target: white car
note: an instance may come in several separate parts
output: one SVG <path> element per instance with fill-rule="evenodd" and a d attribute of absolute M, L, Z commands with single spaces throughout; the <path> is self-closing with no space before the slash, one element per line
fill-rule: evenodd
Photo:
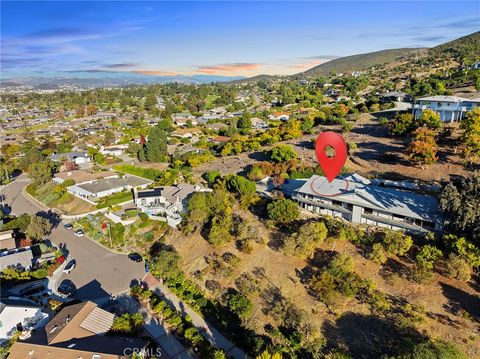
<path fill-rule="evenodd" d="M 79 237 L 83 237 L 84 235 L 84 233 L 82 229 L 77 229 L 79 230 L 74 231 L 75 236 Z"/>
<path fill-rule="evenodd" d="M 63 270 L 63 273 L 67 274 L 71 272 L 76 266 L 76 261 L 73 259 L 69 261 Z"/>

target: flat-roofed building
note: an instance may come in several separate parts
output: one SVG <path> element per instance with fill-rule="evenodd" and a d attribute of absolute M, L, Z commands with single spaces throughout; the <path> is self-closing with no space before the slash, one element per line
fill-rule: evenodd
<path fill-rule="evenodd" d="M 292 192 L 292 197 L 302 208 L 315 213 L 339 217 L 354 223 L 384 227 L 396 230 L 402 230 L 414 232 L 420 232 L 440 230 L 442 225 L 442 221 L 437 201 L 434 197 L 402 190 L 373 185 L 369 180 L 355 174 L 341 179 L 337 178 L 329 183 L 326 177 L 314 175 L 310 179 L 306 180 L 302 186 Z"/>
<path fill-rule="evenodd" d="M 447 122 L 459 121 L 463 118 L 466 112 L 470 111 L 476 107 L 480 106 L 480 98 L 474 99 L 470 99 L 454 96 L 430 96 L 428 97 L 419 98 L 413 106 L 413 114 L 415 118 L 419 118 L 424 110 L 429 109 L 438 113 L 442 121 Z"/>
<path fill-rule="evenodd" d="M 106 178 L 87 182 L 67 187 L 68 192 L 83 199 L 94 202 L 101 198 L 112 194 L 137 188 L 144 188 L 151 184 L 153 181 L 139 177 L 130 175 L 126 175 L 121 178 Z"/>

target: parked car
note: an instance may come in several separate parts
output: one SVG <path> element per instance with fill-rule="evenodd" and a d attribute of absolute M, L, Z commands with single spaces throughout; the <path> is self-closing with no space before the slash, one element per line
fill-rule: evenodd
<path fill-rule="evenodd" d="M 84 233 L 82 229 L 79 229 L 74 232 L 75 236 L 79 237 L 83 237 L 84 235 Z"/>
<path fill-rule="evenodd" d="M 69 261 L 63 270 L 63 273 L 67 274 L 71 272 L 76 266 L 76 261 L 73 259 Z"/>
<path fill-rule="evenodd" d="M 150 265 L 149 261 L 145 261 L 145 272 L 147 272 L 147 274 L 150 270 Z"/>
<path fill-rule="evenodd" d="M 140 254 L 133 252 L 135 253 L 130 253 L 128 256 L 129 259 L 136 262 L 140 262 L 144 259 L 143 258 Z"/>
<path fill-rule="evenodd" d="M 77 288 L 76 287 L 74 283 L 70 280 L 66 279 L 64 280 L 63 280 L 57 289 L 57 291 L 61 296 L 65 298 L 70 296 L 74 294 L 75 293 Z"/>
<path fill-rule="evenodd" d="M 65 225 L 64 223 L 64 228 L 68 230 L 72 230 L 73 229 L 73 225 L 70 223 L 66 223 Z"/>
<path fill-rule="evenodd" d="M 44 291 L 46 288 L 45 284 L 42 282 L 35 282 L 28 285 L 19 291 L 19 296 L 24 297 L 39 293 Z"/>

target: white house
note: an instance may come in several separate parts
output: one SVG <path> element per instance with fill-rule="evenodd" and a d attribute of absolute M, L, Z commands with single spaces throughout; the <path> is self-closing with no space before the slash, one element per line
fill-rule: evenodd
<path fill-rule="evenodd" d="M 111 146 L 107 147 L 101 146 L 100 151 L 101 154 L 109 156 L 121 156 L 124 152 L 124 150 L 129 146 L 123 145 L 118 145 L 114 146 Z"/>
<path fill-rule="evenodd" d="M 261 130 L 262 129 L 266 129 L 269 127 L 267 122 L 257 117 L 253 117 L 251 120 L 252 128 Z"/>
<path fill-rule="evenodd" d="M 0 253 L 0 271 L 10 267 L 25 270 L 30 270 L 36 261 L 33 254 L 30 246 L 25 247 L 17 248 L 5 249 Z"/>
<path fill-rule="evenodd" d="M 480 106 L 480 98 L 476 99 L 470 99 L 454 96 L 431 96 L 418 99 L 416 104 L 413 105 L 413 114 L 416 118 L 420 117 L 423 111 L 427 109 L 433 110 L 439 114 L 442 121 L 449 122 L 457 121 L 461 120 L 467 111 L 471 111 L 474 107 Z"/>
<path fill-rule="evenodd" d="M 25 339 L 29 337 L 31 330 L 36 329 L 40 327 L 45 326 L 48 321 L 48 314 L 42 312 L 42 308 L 29 301 L 19 298 L 8 297 L 10 298 L 0 298 L 0 345 L 9 340 L 17 331 L 21 331 L 21 338 Z"/>
<path fill-rule="evenodd" d="M 197 125 L 198 123 L 196 117 L 191 114 L 188 112 L 183 112 L 181 113 L 176 113 L 172 114 L 172 119 L 174 123 L 178 126 L 186 126 L 188 121 L 190 121 L 193 126 Z"/>
<path fill-rule="evenodd" d="M 50 157 L 52 161 L 56 162 L 66 160 L 73 162 L 78 165 L 79 165 L 91 162 L 91 160 L 87 152 L 80 152 L 76 151 L 76 152 L 61 153 L 53 154 Z"/>
<path fill-rule="evenodd" d="M 311 212 L 339 217 L 354 223 L 379 226 L 397 230 L 402 230 L 414 232 L 422 232 L 440 230 L 442 225 L 442 220 L 437 201 L 434 197 L 396 189 L 374 185 L 367 179 L 355 174 L 341 179 L 334 179 L 330 184 L 325 177 L 315 175 L 305 181 L 301 187 L 293 191 L 292 198 L 303 208 Z"/>
<path fill-rule="evenodd" d="M 164 217 L 168 225 L 175 227 L 182 222 L 182 214 L 186 212 L 189 198 L 194 192 L 209 192 L 211 189 L 201 187 L 183 183 L 172 186 L 167 186 L 144 190 L 134 192 L 134 202 L 139 210 L 153 217 Z"/>
<path fill-rule="evenodd" d="M 138 187 L 141 188 L 145 188 L 153 182 L 153 181 L 135 176 L 126 175 L 121 178 L 105 178 L 86 182 L 67 187 L 68 192 L 80 198 L 94 203 L 99 199 L 110 195 L 114 193 L 130 190 Z"/>

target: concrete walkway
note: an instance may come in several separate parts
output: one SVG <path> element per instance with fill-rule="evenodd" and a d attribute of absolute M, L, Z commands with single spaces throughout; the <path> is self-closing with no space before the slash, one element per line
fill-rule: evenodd
<path fill-rule="evenodd" d="M 140 313 L 144 318 L 145 323 L 143 328 L 166 353 L 162 353 L 162 358 L 181 359 L 196 359 L 197 357 L 191 349 L 187 349 L 183 345 L 174 335 L 164 328 L 164 326 L 137 302 L 138 301 L 126 292 L 117 295 L 115 299 L 120 302 L 129 313 Z"/>
<path fill-rule="evenodd" d="M 149 289 L 166 300 L 184 317 L 188 315 L 191 319 L 194 326 L 199 330 L 203 337 L 209 341 L 214 347 L 223 349 L 226 353 L 228 357 L 232 357 L 236 359 L 242 359 L 249 358 L 243 350 L 239 348 L 233 343 L 226 338 L 201 316 L 181 300 L 164 285 L 159 283 Z"/>

